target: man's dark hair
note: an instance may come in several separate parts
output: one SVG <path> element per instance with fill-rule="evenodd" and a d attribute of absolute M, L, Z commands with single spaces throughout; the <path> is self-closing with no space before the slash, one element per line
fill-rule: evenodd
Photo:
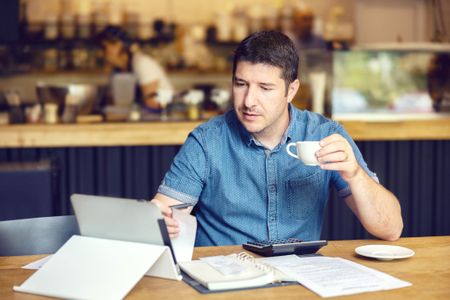
<path fill-rule="evenodd" d="M 96 39 L 97 43 L 101 45 L 103 41 L 114 42 L 119 41 L 123 43 L 126 48 L 127 48 L 131 45 L 132 41 L 132 40 L 128 34 L 125 30 L 118 26 L 115 26 L 112 25 L 108 26 L 99 33 L 96 37 Z"/>
<path fill-rule="evenodd" d="M 282 77 L 286 84 L 286 90 L 290 83 L 297 79 L 299 59 L 295 46 L 289 37 L 282 33 L 277 31 L 260 31 L 252 34 L 244 39 L 235 50 L 233 64 L 233 77 L 234 79 L 237 64 L 242 61 L 246 61 L 254 64 L 261 63 L 281 68 L 282 72 Z"/>

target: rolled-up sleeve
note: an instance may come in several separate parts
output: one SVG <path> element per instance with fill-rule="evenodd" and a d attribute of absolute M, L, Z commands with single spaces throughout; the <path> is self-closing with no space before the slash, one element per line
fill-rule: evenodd
<path fill-rule="evenodd" d="M 204 146 L 202 132 L 199 128 L 190 133 L 187 139 L 176 156 L 169 170 L 166 174 L 161 184 L 158 189 L 158 193 L 162 194 L 185 203 L 196 204 L 204 186 L 205 182 L 207 159 L 207 155 Z"/>

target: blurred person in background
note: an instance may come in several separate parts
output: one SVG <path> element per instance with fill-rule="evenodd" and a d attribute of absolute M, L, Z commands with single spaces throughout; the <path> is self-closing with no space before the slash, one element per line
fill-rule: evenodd
<path fill-rule="evenodd" d="M 125 30 L 117 26 L 107 26 L 97 37 L 97 42 L 101 45 L 103 52 L 105 62 L 113 68 L 113 73 L 122 72 L 135 74 L 139 87 L 136 94 L 136 99 L 142 103 L 146 109 L 155 112 L 159 112 L 161 108 L 160 104 L 156 100 L 158 90 L 168 90 L 173 91 L 173 88 L 164 69 L 156 60 L 142 52 L 137 44 L 133 42 Z"/>
<path fill-rule="evenodd" d="M 312 9 L 306 6 L 300 6 L 295 9 L 293 16 L 293 33 L 290 34 L 290 38 L 294 41 L 294 43 L 298 49 L 327 49 L 327 43 L 322 37 L 318 36 L 314 33 L 314 25 L 315 17 L 314 13 Z"/>

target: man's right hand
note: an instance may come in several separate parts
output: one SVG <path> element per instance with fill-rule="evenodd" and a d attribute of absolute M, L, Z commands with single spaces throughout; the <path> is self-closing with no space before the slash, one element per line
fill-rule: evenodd
<path fill-rule="evenodd" d="M 158 199 L 153 199 L 151 202 L 160 208 L 162 214 L 163 214 L 166 225 L 170 238 L 174 238 L 178 236 L 180 229 L 178 221 L 173 218 L 173 215 L 172 210 L 167 204 L 163 202 Z"/>

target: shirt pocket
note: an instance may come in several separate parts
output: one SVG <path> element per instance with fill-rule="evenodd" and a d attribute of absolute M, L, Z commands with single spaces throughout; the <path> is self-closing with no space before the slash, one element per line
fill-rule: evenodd
<path fill-rule="evenodd" d="M 318 214 L 317 208 L 324 188 L 324 172 L 319 170 L 312 174 L 302 178 L 294 178 L 287 180 L 286 184 L 287 192 L 287 200 L 289 217 L 296 220 L 306 220 L 313 214 Z"/>

